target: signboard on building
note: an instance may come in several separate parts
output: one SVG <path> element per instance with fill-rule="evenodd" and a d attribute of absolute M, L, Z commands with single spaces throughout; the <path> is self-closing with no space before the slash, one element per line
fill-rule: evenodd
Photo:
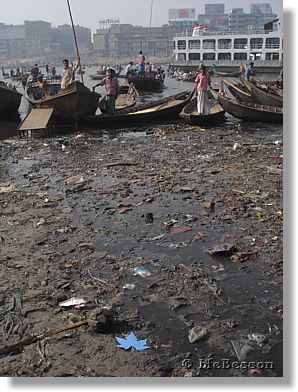
<path fill-rule="evenodd" d="M 182 8 L 184 9 L 178 8 L 180 9 L 169 9 L 169 20 L 171 20 L 184 19 L 182 20 L 189 19 L 194 20 L 195 18 L 195 8 Z"/>

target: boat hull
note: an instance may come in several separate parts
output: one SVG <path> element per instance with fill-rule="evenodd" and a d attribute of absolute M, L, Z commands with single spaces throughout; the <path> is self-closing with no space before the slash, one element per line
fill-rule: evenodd
<path fill-rule="evenodd" d="M 11 89 L 7 87 L 0 84 L 0 112 L 1 118 L 5 118 L 14 117 L 18 114 L 18 110 L 21 102 L 22 94 L 13 89 Z"/>
<path fill-rule="evenodd" d="M 164 84 L 164 80 L 163 79 L 159 79 L 155 77 L 155 74 L 146 74 L 146 73 L 142 76 L 138 75 L 134 76 L 129 76 L 127 79 L 128 83 L 133 83 L 135 86 L 137 90 L 144 91 L 158 91 L 162 89 Z"/>
<path fill-rule="evenodd" d="M 26 96 L 32 106 L 47 107 L 55 107 L 55 121 L 59 123 L 70 124 L 83 121 L 86 116 L 95 114 L 98 106 L 99 99 L 101 95 L 91 91 L 79 81 L 75 81 L 68 86 L 65 90 L 61 90 L 56 94 L 48 96 L 46 98 L 39 100 L 30 99 L 30 94 L 27 89 Z"/>
<path fill-rule="evenodd" d="M 260 88 L 252 84 L 251 87 L 251 95 L 254 101 L 259 104 L 272 106 L 279 107 L 283 107 L 283 97 L 281 96 L 271 94 L 266 92 Z"/>
<path fill-rule="evenodd" d="M 283 123 L 283 113 L 281 108 L 264 105 L 255 105 L 246 103 L 242 103 L 228 98 L 220 95 L 218 95 L 218 101 L 225 111 L 235 117 L 246 121 L 255 122 Z"/>
<path fill-rule="evenodd" d="M 197 112 L 197 99 L 195 96 L 189 103 L 185 105 L 181 113 L 180 112 L 180 117 L 185 118 L 189 123 L 200 126 L 209 127 L 221 124 L 225 121 L 225 112 L 221 105 L 213 99 L 208 100 L 210 107 L 210 113 L 205 115 L 199 114 Z"/>
<path fill-rule="evenodd" d="M 179 114 L 185 105 L 189 102 L 193 95 L 193 91 L 186 91 L 175 95 L 168 97 L 143 105 L 119 111 L 112 115 L 106 114 L 90 116 L 86 119 L 89 124 L 95 126 L 100 125 L 116 127 L 128 127 L 135 124 L 143 124 L 159 120 L 165 120 L 178 118 Z"/>

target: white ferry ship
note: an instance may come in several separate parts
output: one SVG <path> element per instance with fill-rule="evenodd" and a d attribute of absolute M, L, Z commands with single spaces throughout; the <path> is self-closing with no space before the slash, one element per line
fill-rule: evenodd
<path fill-rule="evenodd" d="M 195 64 L 204 61 L 205 64 L 211 63 L 234 66 L 247 63 L 254 60 L 255 65 L 281 66 L 283 59 L 283 40 L 281 27 L 279 25 L 279 29 L 266 33 L 264 30 L 260 31 L 252 31 L 248 33 L 239 33 L 227 32 L 229 33 L 204 31 L 194 29 L 192 36 L 187 36 L 187 32 L 184 36 L 173 37 L 173 58 L 175 63 L 183 64 Z"/>

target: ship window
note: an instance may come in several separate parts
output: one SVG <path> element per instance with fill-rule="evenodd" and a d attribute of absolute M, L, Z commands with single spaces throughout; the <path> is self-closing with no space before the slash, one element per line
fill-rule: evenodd
<path fill-rule="evenodd" d="M 203 53 L 203 60 L 215 60 L 215 53 Z"/>
<path fill-rule="evenodd" d="M 234 60 L 247 60 L 247 53 L 234 53 Z"/>
<path fill-rule="evenodd" d="M 200 49 L 200 40 L 190 40 L 189 43 L 189 49 Z"/>
<path fill-rule="evenodd" d="M 200 60 L 200 53 L 189 53 L 189 60 Z"/>
<path fill-rule="evenodd" d="M 214 49 L 215 51 L 215 40 L 213 39 L 206 40 L 208 39 L 204 40 L 203 41 L 203 49 Z"/>
<path fill-rule="evenodd" d="M 176 48 L 176 43 L 177 42 L 173 41 L 173 50 L 177 49 Z"/>
<path fill-rule="evenodd" d="M 231 60 L 231 53 L 218 53 L 218 60 Z"/>
<path fill-rule="evenodd" d="M 265 60 L 279 60 L 279 53 L 271 53 L 269 52 L 265 54 Z"/>
<path fill-rule="evenodd" d="M 250 48 L 253 49 L 261 49 L 263 44 L 263 38 L 251 38 L 250 41 Z"/>
<path fill-rule="evenodd" d="M 278 38 L 266 38 L 266 49 L 279 49 L 280 45 L 280 39 Z"/>
<path fill-rule="evenodd" d="M 231 49 L 232 47 L 232 40 L 230 39 L 219 39 L 218 42 L 218 49 Z"/>
<path fill-rule="evenodd" d="M 185 61 L 186 59 L 186 53 L 178 53 L 178 60 L 180 60 Z"/>
<path fill-rule="evenodd" d="M 184 40 L 178 40 L 177 45 L 178 50 L 186 50 L 186 41 Z"/>
<path fill-rule="evenodd" d="M 248 45 L 247 39 L 245 38 L 237 38 L 235 39 L 234 40 L 234 49 L 246 49 Z"/>

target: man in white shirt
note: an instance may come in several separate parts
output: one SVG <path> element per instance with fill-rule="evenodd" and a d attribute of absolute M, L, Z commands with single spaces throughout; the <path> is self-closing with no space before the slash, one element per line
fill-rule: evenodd
<path fill-rule="evenodd" d="M 133 62 L 131 61 L 126 67 L 125 71 L 125 75 L 127 76 L 131 75 L 134 71 Z"/>
<path fill-rule="evenodd" d="M 63 62 L 63 69 L 61 75 L 61 90 L 66 89 L 71 82 L 74 81 L 74 71 L 72 67 L 70 67 L 69 62 L 67 59 L 64 59 Z"/>

